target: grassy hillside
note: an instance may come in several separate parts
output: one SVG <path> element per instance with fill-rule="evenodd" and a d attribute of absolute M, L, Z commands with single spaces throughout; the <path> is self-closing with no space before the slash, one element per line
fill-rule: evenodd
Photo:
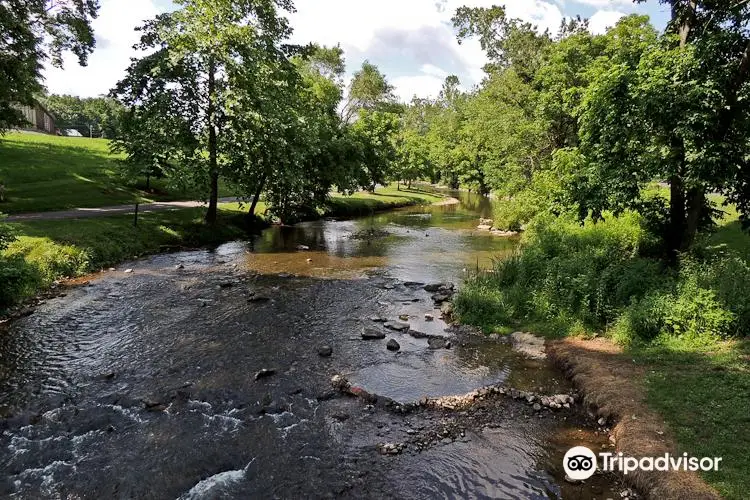
<path fill-rule="evenodd" d="M 0 212 L 11 214 L 16 213 L 57 210 L 79 207 L 95 207 L 142 202 L 192 198 L 190 193 L 168 193 L 159 182 L 152 183 L 153 191 L 148 193 L 132 181 L 128 182 L 118 174 L 117 157 L 109 152 L 109 140 L 51 136 L 42 134 L 11 132 L 0 138 L 0 183 L 5 186 L 5 202 L 0 203 Z M 137 179 L 142 184 L 144 179 Z"/>

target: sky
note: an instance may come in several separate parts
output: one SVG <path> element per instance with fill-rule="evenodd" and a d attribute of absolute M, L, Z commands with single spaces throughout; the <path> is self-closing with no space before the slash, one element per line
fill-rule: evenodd
<path fill-rule="evenodd" d="M 590 19 L 592 31 L 599 33 L 615 23 L 621 16 L 635 12 L 649 15 L 657 28 L 663 29 L 668 19 L 668 8 L 654 0 L 635 5 L 631 0 L 330 0 L 295 0 L 296 12 L 287 15 L 295 31 L 290 42 L 303 44 L 314 42 L 330 46 L 339 44 L 345 51 L 348 78 L 366 59 L 377 65 L 396 89 L 396 95 L 406 103 L 415 95 L 422 97 L 436 97 L 445 77 L 451 74 L 458 75 L 464 88 L 469 89 L 480 82 L 483 76 L 482 68 L 487 61 L 477 42 L 471 41 L 458 45 L 450 20 L 456 9 L 463 5 L 475 7 L 504 4 L 509 16 L 532 22 L 541 30 L 548 29 L 555 33 L 563 18 L 579 15 Z M 80 67 L 73 57 L 67 56 L 63 69 L 47 68 L 44 73 L 46 86 L 51 93 L 77 95 L 83 97 L 105 94 L 123 77 L 130 60 L 135 54 L 132 47 L 139 37 L 133 29 L 147 19 L 174 8 L 171 0 L 101 0 L 101 10 L 93 25 L 96 34 L 97 46 L 86 67 Z"/>

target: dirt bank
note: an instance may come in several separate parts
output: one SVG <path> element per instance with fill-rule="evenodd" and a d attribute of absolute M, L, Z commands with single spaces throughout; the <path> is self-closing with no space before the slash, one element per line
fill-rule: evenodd
<path fill-rule="evenodd" d="M 646 405 L 643 369 L 627 358 L 619 347 L 604 339 L 587 340 L 567 339 L 547 342 L 547 356 L 562 368 L 584 395 L 584 403 L 600 416 L 612 424 L 611 435 L 617 451 L 633 457 L 661 456 L 667 453 L 676 454 L 677 447 L 669 429 L 660 416 Z M 713 499 L 720 498 L 717 492 L 707 485 L 696 473 L 684 472 L 647 472 L 637 471 L 624 477 L 631 485 L 652 499 Z"/>

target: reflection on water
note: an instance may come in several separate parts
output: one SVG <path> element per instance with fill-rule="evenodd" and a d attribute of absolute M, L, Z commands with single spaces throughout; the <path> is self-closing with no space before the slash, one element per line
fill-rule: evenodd
<path fill-rule="evenodd" d="M 442 206 L 414 206 L 348 221 L 322 220 L 299 224 L 292 227 L 271 227 L 248 243 L 247 265 L 250 269 L 270 274 L 287 273 L 315 277 L 351 275 L 371 269 L 385 268 L 394 276 L 405 280 L 424 281 L 457 280 L 468 271 L 491 266 L 493 260 L 511 252 L 515 245 L 515 240 L 493 236 L 476 230 L 480 213 L 486 215 L 492 212 L 489 199 L 466 192 L 451 192 L 461 200 L 461 204 Z M 388 235 L 379 237 L 359 237 L 369 232 Z"/>

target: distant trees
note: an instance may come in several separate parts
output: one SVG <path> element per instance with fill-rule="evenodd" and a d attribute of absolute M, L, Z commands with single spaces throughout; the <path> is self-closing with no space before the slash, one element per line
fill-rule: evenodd
<path fill-rule="evenodd" d="M 3 0 L 0 4 L 0 134 L 10 128 L 24 124 L 24 118 L 13 104 L 33 104 L 34 96 L 42 92 L 41 76 L 42 62 L 49 61 L 53 66 L 62 67 L 62 54 L 69 51 L 76 55 L 81 65 L 85 64 L 96 43 L 90 22 L 97 16 L 99 5 L 98 0 Z"/>
<path fill-rule="evenodd" d="M 119 134 L 122 120 L 125 109 L 117 100 L 107 97 L 82 98 L 77 96 L 52 94 L 40 98 L 40 100 L 50 112 L 54 115 L 56 127 L 60 129 L 73 129 L 85 136 L 93 135 L 95 137 L 112 138 Z"/>

